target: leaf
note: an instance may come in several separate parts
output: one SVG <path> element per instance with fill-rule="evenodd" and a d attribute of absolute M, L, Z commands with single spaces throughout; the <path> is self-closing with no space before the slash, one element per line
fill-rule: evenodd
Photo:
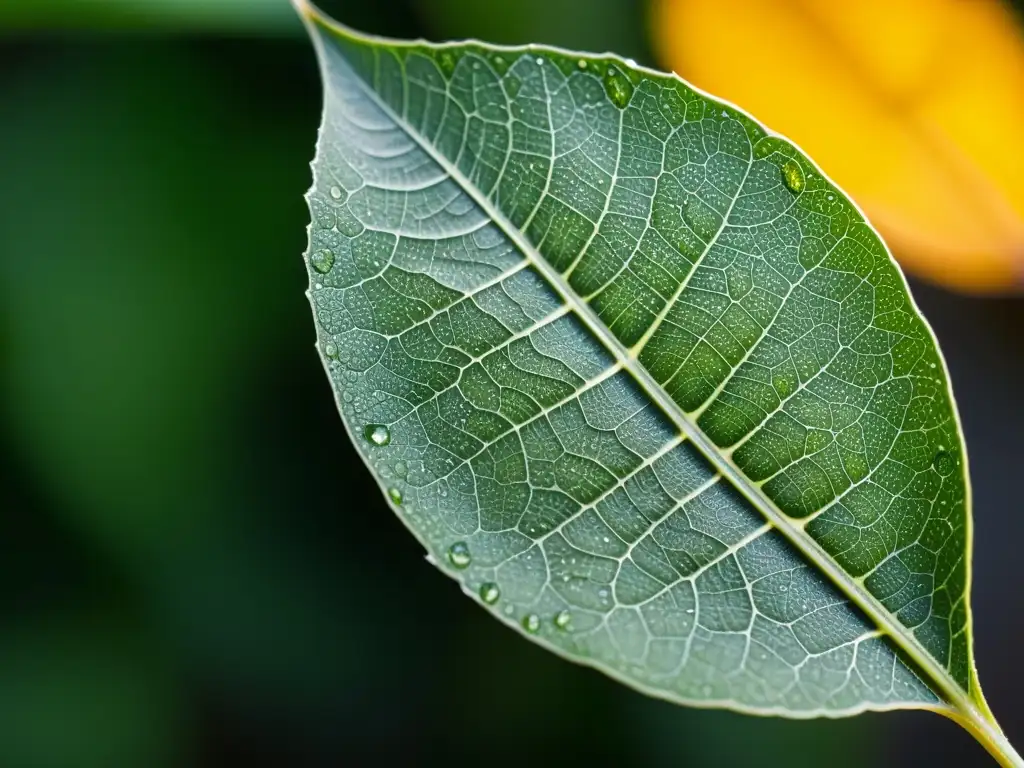
<path fill-rule="evenodd" d="M 364 38 L 299 3 L 317 48 L 325 84 L 325 108 L 310 194 L 309 294 L 321 352 L 347 431 L 401 518 L 441 568 L 499 619 L 544 646 L 649 693 L 681 703 L 801 717 L 912 707 L 931 709 L 961 720 L 995 752 L 1009 750 L 985 705 L 972 668 L 968 593 L 969 498 L 963 442 L 941 355 L 893 260 L 857 208 L 799 150 L 740 111 L 667 76 L 609 55 L 589 56 L 544 47 L 502 48 L 476 43 L 436 45 Z"/>
<path fill-rule="evenodd" d="M 1014 150 L 1024 129 L 1024 37 L 1005 3 L 995 0 L 864 0 L 854 4 L 748 0 L 658 0 L 652 4 L 651 35 L 664 63 L 695 83 L 744 106 L 800 142 L 862 204 L 907 270 L 946 286 L 972 292 L 1018 290 L 1024 283 L 1024 153 Z"/>

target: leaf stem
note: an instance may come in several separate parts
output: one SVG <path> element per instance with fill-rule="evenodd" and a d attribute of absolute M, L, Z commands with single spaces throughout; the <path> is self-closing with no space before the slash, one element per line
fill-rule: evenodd
<path fill-rule="evenodd" d="M 959 710 L 940 711 L 970 733 L 1003 768 L 1024 768 L 1024 759 L 1011 744 L 989 712 L 987 706 L 980 708 L 969 706 L 964 706 Z"/>

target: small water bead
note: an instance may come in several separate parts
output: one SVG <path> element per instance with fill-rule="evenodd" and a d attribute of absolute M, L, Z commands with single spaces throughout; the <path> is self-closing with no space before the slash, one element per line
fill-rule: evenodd
<path fill-rule="evenodd" d="M 580 59 L 577 61 L 577 65 L 580 70 L 584 70 L 588 67 L 588 62 L 584 59 Z"/>
<path fill-rule="evenodd" d="M 334 358 L 337 356 L 338 352 L 337 346 L 333 342 L 328 342 L 324 347 L 324 354 L 329 358 Z"/>
<path fill-rule="evenodd" d="M 568 628 L 571 620 L 571 614 L 569 610 L 564 609 L 556 614 L 553 620 L 554 625 L 559 629 L 564 630 Z"/>
<path fill-rule="evenodd" d="M 479 592 L 480 599 L 487 605 L 493 605 L 500 599 L 500 590 L 496 583 L 490 582 L 486 582 L 480 585 Z"/>
<path fill-rule="evenodd" d="M 780 398 L 786 398 L 795 391 L 795 382 L 792 380 L 784 376 L 775 376 L 772 381 L 772 385 L 777 394 Z"/>
<path fill-rule="evenodd" d="M 391 437 L 390 432 L 387 426 L 379 424 L 368 424 L 364 429 L 364 435 L 366 439 L 375 445 L 380 446 L 385 446 L 389 444 Z"/>
<path fill-rule="evenodd" d="M 449 50 L 441 50 L 437 56 L 437 60 L 443 73 L 447 77 L 451 77 L 455 69 L 458 62 L 458 58 L 454 53 Z"/>
<path fill-rule="evenodd" d="M 464 542 L 457 542 L 448 549 L 447 556 L 450 563 L 456 568 L 463 569 L 469 566 L 472 560 L 468 545 Z"/>
<path fill-rule="evenodd" d="M 541 623 L 539 616 L 536 614 L 529 614 L 522 619 L 522 625 L 525 631 L 531 634 L 534 634 L 539 631 Z"/>
<path fill-rule="evenodd" d="M 609 67 L 606 72 L 604 79 L 605 89 L 608 97 L 617 108 L 624 109 L 628 104 L 632 96 L 633 90 L 632 86 L 625 76 L 614 67 Z"/>
<path fill-rule="evenodd" d="M 338 200 L 343 196 L 343 191 L 340 187 L 335 185 L 330 188 L 330 195 L 333 199 Z"/>
<path fill-rule="evenodd" d="M 542 65 L 544 64 L 544 60 L 543 58 L 538 56 L 535 61 L 538 65 Z"/>
<path fill-rule="evenodd" d="M 933 466 L 938 473 L 943 476 L 951 474 L 955 468 L 956 463 L 952 456 L 940 446 L 940 450 L 936 454 L 933 460 Z"/>
<path fill-rule="evenodd" d="M 803 172 L 798 163 L 790 159 L 782 166 L 781 170 L 784 181 L 788 189 L 794 193 L 799 193 L 804 189 L 805 183 Z"/>
<path fill-rule="evenodd" d="M 393 487 L 388 489 L 388 495 L 393 504 L 397 506 L 401 506 L 403 501 L 403 497 L 401 491 L 397 488 Z"/>
<path fill-rule="evenodd" d="M 318 273 L 325 274 L 331 270 L 335 262 L 335 256 L 332 250 L 324 248 L 316 250 L 311 257 L 311 264 Z"/>

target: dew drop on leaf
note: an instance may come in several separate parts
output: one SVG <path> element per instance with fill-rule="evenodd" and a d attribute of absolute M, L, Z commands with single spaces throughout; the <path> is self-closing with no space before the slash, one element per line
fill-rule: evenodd
<path fill-rule="evenodd" d="M 314 252 L 311 257 L 311 264 L 318 273 L 324 274 L 330 271 L 334 264 L 335 258 L 333 251 L 329 249 L 319 249 Z"/>
<path fill-rule="evenodd" d="M 604 83 L 607 94 L 612 103 L 620 109 L 624 109 L 628 104 L 632 96 L 633 90 L 632 84 L 628 80 L 619 70 L 613 67 L 609 67 L 606 72 L 604 79 Z"/>
<path fill-rule="evenodd" d="M 798 193 L 802 191 L 805 185 L 804 173 L 797 162 L 790 160 L 783 165 L 781 170 L 784 181 L 788 189 L 794 193 Z"/>
<path fill-rule="evenodd" d="M 463 569 L 469 566 L 471 562 L 471 557 L 468 545 L 464 542 L 457 542 L 448 549 L 447 556 L 450 563 L 455 567 L 459 569 Z"/>
<path fill-rule="evenodd" d="M 564 609 L 556 614 L 553 621 L 556 627 L 563 630 L 567 629 L 571 620 L 571 614 L 569 610 Z"/>
<path fill-rule="evenodd" d="M 531 634 L 538 632 L 540 625 L 540 617 L 536 614 L 529 614 L 523 618 L 522 625 L 525 631 Z"/>
<path fill-rule="evenodd" d="M 488 605 L 494 605 L 500 597 L 500 590 L 496 583 L 490 582 L 484 582 L 479 589 L 479 595 L 482 601 Z"/>
<path fill-rule="evenodd" d="M 437 53 L 437 61 L 445 77 L 450 78 L 454 72 L 459 59 L 451 50 L 443 50 Z"/>
<path fill-rule="evenodd" d="M 380 446 L 385 446 L 389 444 L 391 437 L 389 429 L 385 425 L 377 424 L 368 424 L 364 429 L 364 435 L 366 439 L 375 445 Z"/>
<path fill-rule="evenodd" d="M 340 200 L 343 194 L 343 190 L 338 186 L 335 185 L 330 188 L 330 196 L 336 200 Z"/>
<path fill-rule="evenodd" d="M 795 388 L 793 382 L 789 379 L 783 376 L 777 376 L 772 379 L 772 384 L 777 393 L 780 398 L 785 398 L 792 394 Z"/>
<path fill-rule="evenodd" d="M 952 456 L 946 450 L 939 450 L 936 454 L 933 460 L 933 466 L 939 474 L 945 476 L 951 474 L 955 467 L 955 462 Z"/>
<path fill-rule="evenodd" d="M 397 506 L 401 505 L 403 501 L 403 497 L 401 491 L 397 488 L 393 487 L 388 489 L 388 495 L 393 504 Z"/>
<path fill-rule="evenodd" d="M 328 342 L 324 347 L 324 353 L 327 357 L 332 359 L 336 357 L 338 353 L 337 347 L 334 343 Z"/>

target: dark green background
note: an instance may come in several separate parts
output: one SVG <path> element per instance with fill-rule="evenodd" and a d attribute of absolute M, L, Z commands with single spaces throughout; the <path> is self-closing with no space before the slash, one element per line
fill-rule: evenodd
<path fill-rule="evenodd" d="M 991 765 L 983 751 L 951 723 L 924 712 L 805 723 L 678 708 L 651 700 L 545 653 L 488 618 L 431 566 L 388 509 L 346 438 L 315 351 L 301 258 L 308 215 L 303 201 L 321 105 L 314 55 L 286 0 L 0 0 L 0 766 L 15 768 L 105 768 L 109 766 L 329 766 L 395 760 L 471 765 L 486 760 L 542 765 L 573 761 L 661 766 Z M 976 501 L 975 649 L 990 702 L 1011 738 L 1024 747 L 1020 542 L 1024 540 L 1024 508 L 1018 490 L 1024 428 L 1024 302 L 967 299 L 915 284 L 915 296 L 935 327 L 950 364 L 969 444 Z M 628 54 L 648 64 L 642 3 L 625 0 L 336 0 L 322 5 L 344 22 L 377 33 L 549 43 Z"/>

